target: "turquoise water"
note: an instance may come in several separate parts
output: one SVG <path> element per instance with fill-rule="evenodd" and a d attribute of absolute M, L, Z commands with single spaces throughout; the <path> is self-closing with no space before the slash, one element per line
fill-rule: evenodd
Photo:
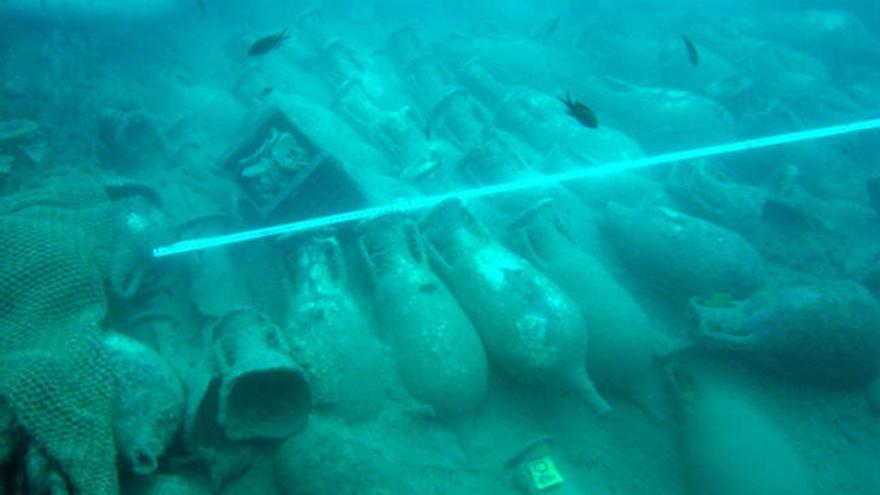
<path fill-rule="evenodd" d="M 880 132 L 865 123 L 880 118 L 880 12 L 874 0 L 826 1 L 371 1 L 287 2 L 276 0 L 7 1 L 0 10 L 0 493 L 220 494 L 869 494 L 880 493 L 880 160 Z M 191 250 L 165 250 L 183 240 Z"/>

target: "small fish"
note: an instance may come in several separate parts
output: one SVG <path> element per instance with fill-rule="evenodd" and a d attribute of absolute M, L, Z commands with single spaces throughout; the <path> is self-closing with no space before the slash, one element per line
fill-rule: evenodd
<path fill-rule="evenodd" d="M 198 7 L 202 14 L 207 15 L 207 9 L 206 5 L 205 0 L 197 0 L 197 3 Z"/>
<path fill-rule="evenodd" d="M 569 115 L 573 117 L 582 125 L 589 128 L 598 128 L 598 121 L 593 111 L 585 105 L 575 100 L 571 99 L 569 92 L 566 92 L 565 98 L 558 98 L 566 107 Z"/>
<path fill-rule="evenodd" d="M 552 36 L 556 29 L 560 20 L 559 15 L 553 18 L 540 29 L 536 35 L 535 38 L 539 40 L 547 40 Z"/>
<path fill-rule="evenodd" d="M 681 38 L 683 43 L 686 50 L 688 60 L 691 65 L 695 67 L 699 65 L 699 54 L 695 46 L 686 36 L 682 35 Z"/>
<path fill-rule="evenodd" d="M 268 86 L 261 91 L 261 96 L 265 97 L 270 95 L 274 90 L 274 87 Z"/>
<path fill-rule="evenodd" d="M 701 301 L 703 306 L 715 308 L 724 308 L 733 306 L 734 300 L 732 293 L 728 292 L 712 292 L 705 300 Z"/>
<path fill-rule="evenodd" d="M 873 209 L 880 213 L 880 177 L 874 177 L 867 180 L 867 188 L 869 203 Z"/>
<path fill-rule="evenodd" d="M 251 56 L 260 56 L 265 54 L 280 47 L 289 37 L 287 34 L 287 28 L 277 33 L 259 39 L 252 44 L 248 50 L 248 54 Z"/>

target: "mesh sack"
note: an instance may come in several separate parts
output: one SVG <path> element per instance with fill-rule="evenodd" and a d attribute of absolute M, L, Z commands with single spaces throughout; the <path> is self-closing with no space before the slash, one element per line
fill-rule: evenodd
<path fill-rule="evenodd" d="M 0 321 L 7 321 L 38 328 L 66 322 L 72 319 L 83 321 L 98 321 L 106 312 L 106 302 L 100 276 L 90 255 L 84 235 L 65 223 L 0 215 L 0 259 L 4 260 L 0 268 Z M 9 350 L 3 345 L 2 351 Z"/>
<path fill-rule="evenodd" d="M 87 244 L 87 251 L 108 283 L 113 294 L 125 299 L 133 297 L 142 287 L 147 270 L 149 255 L 149 246 L 162 234 L 161 227 L 162 220 L 157 216 L 155 192 L 145 186 L 135 183 L 110 184 L 107 188 L 90 176 L 79 174 L 70 174 L 44 182 L 39 188 L 20 192 L 7 198 L 0 198 L 0 214 L 13 214 L 18 217 L 46 219 L 74 226 L 82 233 Z"/>
<path fill-rule="evenodd" d="M 111 416 L 114 384 L 100 342 L 100 331 L 96 323 L 106 313 L 106 300 L 100 273 L 92 255 L 91 242 L 73 222 L 17 214 L 0 216 L 0 324 L 0 397 L 6 401 L 22 428 L 58 464 L 70 481 L 76 493 L 86 495 L 108 495 L 118 493 Z"/>
<path fill-rule="evenodd" d="M 38 188 L 23 191 L 8 197 L 0 199 L 0 213 L 40 220 L 46 220 L 75 227 L 83 236 L 83 242 L 87 242 L 85 252 L 94 259 L 102 273 L 107 274 L 111 269 L 114 247 L 114 240 L 119 236 L 120 222 L 117 213 L 100 183 L 88 176 L 73 175 L 48 181 Z"/>

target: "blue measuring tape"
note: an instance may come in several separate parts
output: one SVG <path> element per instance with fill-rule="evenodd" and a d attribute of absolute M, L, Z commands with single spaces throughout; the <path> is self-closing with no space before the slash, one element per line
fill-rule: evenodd
<path fill-rule="evenodd" d="M 235 233 L 225 235 L 186 240 L 153 249 L 153 257 L 162 257 L 196 251 L 258 239 L 313 230 L 335 225 L 389 215 L 416 211 L 430 208 L 446 200 L 455 198 L 466 200 L 549 186 L 556 184 L 612 174 L 670 163 L 777 146 L 785 144 L 821 139 L 880 128 L 880 119 L 871 119 L 851 123 L 739 141 L 726 144 L 705 147 L 616 162 L 558 173 L 546 175 L 442 194 L 397 200 L 389 204 Z"/>

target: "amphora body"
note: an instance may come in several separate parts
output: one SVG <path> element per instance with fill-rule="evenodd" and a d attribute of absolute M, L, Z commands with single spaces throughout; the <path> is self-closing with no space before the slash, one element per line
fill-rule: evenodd
<path fill-rule="evenodd" d="M 587 373 L 586 364 L 588 336 L 586 323 L 577 305 L 553 282 L 523 258 L 513 253 L 491 238 L 485 227 L 458 201 L 450 201 L 440 205 L 424 220 L 423 229 L 428 239 L 434 265 L 474 323 L 483 340 L 492 365 L 516 381 L 526 384 L 572 390 L 579 394 L 597 414 L 605 415 L 611 408 L 598 393 Z"/>

